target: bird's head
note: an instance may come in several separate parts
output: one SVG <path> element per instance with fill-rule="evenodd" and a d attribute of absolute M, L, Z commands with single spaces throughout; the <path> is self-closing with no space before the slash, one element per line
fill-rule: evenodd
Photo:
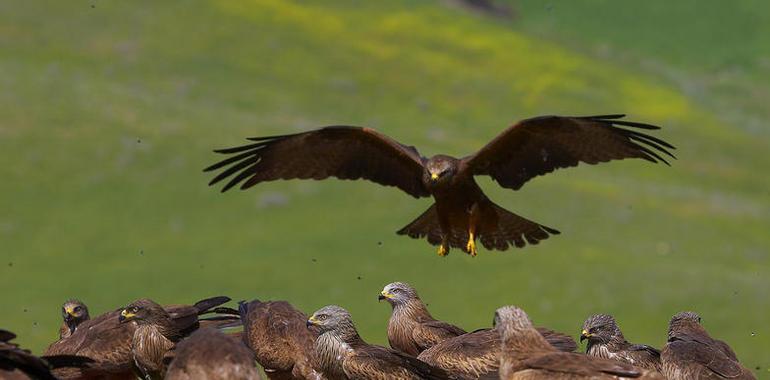
<path fill-rule="evenodd" d="M 394 282 L 386 285 L 378 296 L 378 300 L 385 300 L 393 306 L 400 305 L 419 298 L 416 291 L 409 284 L 401 282 Z"/>
<path fill-rule="evenodd" d="M 74 327 L 90 318 L 88 310 L 85 304 L 77 299 L 72 299 L 65 302 L 62 306 L 62 316 L 65 323 L 70 326 L 70 331 L 74 330 Z"/>
<path fill-rule="evenodd" d="M 493 322 L 493 326 L 501 331 L 502 334 L 507 335 L 512 332 L 527 330 L 533 327 L 532 323 L 525 311 L 515 306 L 504 306 L 496 310 Z"/>
<path fill-rule="evenodd" d="M 587 339 L 591 343 L 605 344 L 618 337 L 623 338 L 623 336 L 615 320 L 612 316 L 605 314 L 596 314 L 587 318 L 583 325 L 580 340 L 581 342 Z"/>
<path fill-rule="evenodd" d="M 162 306 L 149 299 L 141 299 L 131 303 L 122 310 L 119 316 L 119 321 L 122 323 L 133 321 L 140 325 L 158 323 L 166 319 L 170 318 L 169 314 L 164 310 Z"/>
<path fill-rule="evenodd" d="M 697 313 L 690 311 L 685 311 L 676 314 L 671 319 L 669 325 L 669 339 L 677 335 L 681 332 L 704 331 L 701 325 L 701 317 Z"/>
<path fill-rule="evenodd" d="M 450 182 L 457 170 L 457 159 L 443 155 L 437 155 L 430 158 L 425 165 L 426 170 L 425 175 L 425 182 L 434 186 Z"/>
<path fill-rule="evenodd" d="M 352 325 L 352 319 L 348 311 L 336 305 L 329 305 L 318 310 L 310 316 L 306 323 L 309 328 L 314 326 L 322 333 L 341 329 Z"/>

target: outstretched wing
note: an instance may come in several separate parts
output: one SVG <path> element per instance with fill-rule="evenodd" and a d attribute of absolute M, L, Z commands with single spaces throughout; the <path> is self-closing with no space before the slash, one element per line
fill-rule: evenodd
<path fill-rule="evenodd" d="M 222 188 L 223 192 L 240 183 L 242 190 L 264 181 L 283 179 L 324 179 L 330 177 L 336 177 L 340 179 L 366 179 L 387 186 L 395 186 L 416 198 L 430 195 L 422 183 L 423 167 L 422 158 L 414 148 L 403 145 L 392 139 L 369 128 L 342 126 L 332 126 L 303 133 L 279 136 L 250 138 L 254 143 L 232 148 L 218 150 L 214 152 L 233 155 L 205 169 L 209 171 L 226 168 L 211 181 L 210 185 L 230 177 L 229 182 Z"/>
<path fill-rule="evenodd" d="M 660 127 L 641 123 L 619 120 L 626 115 L 606 115 L 602 116 L 573 117 L 545 116 L 524 120 L 510 127 L 473 155 L 463 158 L 460 170 L 468 170 L 475 175 L 489 175 L 503 187 L 519 190 L 529 179 L 549 173 L 559 168 L 577 166 L 580 162 L 592 164 L 628 158 L 640 158 L 648 161 L 669 163 L 661 156 L 665 155 L 675 158 L 669 150 L 676 148 L 662 140 L 632 129 L 656 130 Z"/>

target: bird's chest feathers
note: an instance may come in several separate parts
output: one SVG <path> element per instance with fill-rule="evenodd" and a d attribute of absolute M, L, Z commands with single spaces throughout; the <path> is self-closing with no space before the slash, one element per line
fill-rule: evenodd
<path fill-rule="evenodd" d="M 142 367 L 148 367 L 152 370 L 157 370 L 166 351 L 173 347 L 173 343 L 169 340 L 154 326 L 139 326 L 134 335 L 132 342 L 132 351 L 137 362 Z"/>

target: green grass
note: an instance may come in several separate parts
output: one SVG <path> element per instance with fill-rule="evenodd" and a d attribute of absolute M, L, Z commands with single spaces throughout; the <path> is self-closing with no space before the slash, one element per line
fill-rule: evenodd
<path fill-rule="evenodd" d="M 698 81 L 731 63 L 749 78 L 761 77 L 766 52 L 758 41 L 720 33 L 719 40 L 700 33 L 716 20 L 723 29 L 743 28 L 767 9 L 763 2 L 740 12 L 729 12 L 732 3 L 711 3 L 693 11 L 704 19 L 681 37 L 687 48 L 672 53 L 667 36 L 682 27 L 674 6 L 671 17 L 654 18 L 661 2 L 631 14 L 598 1 L 580 7 L 559 3 L 550 12 L 525 1 L 512 22 L 489 19 L 440 2 L 306 2 L 225 0 L 163 2 L 20 2 L 0 4 L 0 253 L 0 287 L 5 305 L 1 326 L 19 333 L 19 342 L 39 352 L 57 336 L 60 303 L 73 296 L 86 301 L 95 314 L 145 296 L 167 303 L 189 302 L 223 293 L 237 299 L 286 299 L 308 312 L 332 302 L 350 309 L 365 339 L 384 344 L 388 306 L 375 302 L 382 285 L 397 280 L 413 282 L 436 316 L 472 329 L 489 325 L 495 308 L 508 303 L 523 306 L 537 323 L 576 335 L 585 316 L 596 311 L 613 313 L 631 340 L 662 346 L 669 317 L 679 310 L 697 310 L 712 334 L 731 343 L 746 364 L 766 371 L 770 364 L 761 348 L 769 346 L 770 281 L 767 129 L 749 128 L 739 120 L 767 120 L 755 97 L 715 88 L 714 97 L 683 92 L 678 80 Z M 624 112 L 634 119 L 666 126 L 659 134 L 679 147 L 673 167 L 630 161 L 567 170 L 534 180 L 516 193 L 482 179 L 482 187 L 497 204 L 564 232 L 536 247 L 502 253 L 483 251 L 473 260 L 456 250 L 443 260 L 424 242 L 397 236 L 393 233 L 427 208 L 430 200 L 416 201 L 394 189 L 363 182 L 279 182 L 263 184 L 247 192 L 218 193 L 201 169 L 218 159 L 210 149 L 242 143 L 242 137 L 303 130 L 326 124 L 357 124 L 375 127 L 399 140 L 418 146 L 423 154 L 469 154 L 517 119 L 543 114 L 595 114 Z M 766 81 L 739 79 L 735 87 L 766 94 Z M 607 19 L 626 27 L 602 34 Z M 645 56 L 657 63 L 653 69 L 636 58 Z M 604 43 L 614 54 L 604 54 L 598 43 Z M 652 19 L 635 23 L 634 13 Z"/>

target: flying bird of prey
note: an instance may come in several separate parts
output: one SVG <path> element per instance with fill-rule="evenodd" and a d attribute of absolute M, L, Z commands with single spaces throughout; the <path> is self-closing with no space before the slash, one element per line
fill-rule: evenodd
<path fill-rule="evenodd" d="M 0 329 L 0 379 L 8 380 L 19 379 L 29 379 L 52 380 L 58 379 L 51 371 L 55 368 L 74 367 L 87 367 L 92 360 L 84 357 L 71 355 L 59 355 L 39 357 L 32 355 L 28 350 L 22 349 L 16 344 L 11 342 L 17 336 L 9 331 Z"/>
<path fill-rule="evenodd" d="M 385 286 L 377 299 L 385 300 L 392 305 L 392 313 L 388 323 L 387 332 L 389 344 L 392 348 L 413 356 L 417 356 L 423 351 L 444 340 L 464 334 L 467 332 L 456 326 L 433 318 L 419 297 L 415 289 L 408 284 L 400 282 L 395 282 Z"/>
<path fill-rule="evenodd" d="M 44 355 L 77 355 L 87 357 L 94 361 L 85 369 L 67 368 L 56 369 L 54 373 L 58 378 L 67 379 L 76 379 L 88 377 L 107 377 L 111 379 L 135 379 L 131 354 L 131 343 L 136 327 L 135 323 L 119 323 L 119 316 L 122 309 L 119 309 L 102 314 L 79 323 L 72 334 L 53 343 L 46 350 Z M 199 324 L 217 323 L 217 317 L 212 317 L 213 321 L 199 321 L 198 315 L 190 316 L 191 308 L 200 315 L 212 312 L 216 307 L 229 301 L 228 297 L 214 297 L 199 301 L 194 305 L 171 305 L 165 306 L 165 310 L 172 316 L 173 322 L 183 330 Z M 236 316 L 227 316 L 230 321 Z"/>
<path fill-rule="evenodd" d="M 224 170 L 210 181 L 210 185 L 229 178 L 222 191 L 239 184 L 243 190 L 262 182 L 283 179 L 365 179 L 387 186 L 394 186 L 416 198 L 432 196 L 436 202 L 416 219 L 397 233 L 415 238 L 426 238 L 430 244 L 439 246 L 438 255 L 445 256 L 453 246 L 475 256 L 477 238 L 488 250 L 506 250 L 512 245 L 519 247 L 536 243 L 560 232 L 505 210 L 488 199 L 474 180 L 474 176 L 487 175 L 504 187 L 518 191 L 528 180 L 561 168 L 576 166 L 581 162 L 591 164 L 626 158 L 638 158 L 653 162 L 666 162 L 662 155 L 674 156 L 668 151 L 674 147 L 660 139 L 634 129 L 652 130 L 660 127 L 620 119 L 625 115 L 604 115 L 584 117 L 543 116 L 524 120 L 510 127 L 474 154 L 461 158 L 456 158 L 441 154 L 428 158 L 422 157 L 414 147 L 404 145 L 372 129 L 346 126 L 332 126 L 297 134 L 250 138 L 251 144 L 214 151 L 231 156 L 209 167 L 204 171 Z"/>
<path fill-rule="evenodd" d="M 591 316 L 584 322 L 580 340 L 589 340 L 586 349 L 586 354 L 590 356 L 616 360 L 628 363 L 643 368 L 660 372 L 660 351 L 657 349 L 648 345 L 628 343 L 625 338 L 613 317 L 606 314 L 597 314 Z"/>
<path fill-rule="evenodd" d="M 165 376 L 165 380 L 193 380 L 198 379 L 221 380 L 257 380 L 261 379 L 255 364 L 252 352 L 242 343 L 226 335 L 216 328 L 203 328 L 196 331 L 177 345 Z"/>
<path fill-rule="evenodd" d="M 276 380 L 317 380 L 322 378 L 321 373 L 314 368 L 315 340 L 317 335 L 306 327 L 308 317 L 285 301 L 263 301 L 255 300 L 250 302 L 239 302 L 240 315 L 244 329 L 243 338 L 246 344 L 253 352 L 258 363 L 264 368 L 269 379 Z"/>
<path fill-rule="evenodd" d="M 417 358 L 429 364 L 436 366 L 461 379 L 498 379 L 501 350 L 500 333 L 497 328 L 478 330 L 439 342 L 432 347 L 422 352 Z M 574 351 L 577 347 L 575 340 L 569 336 L 546 328 L 536 327 L 537 332 L 554 348 L 559 351 L 570 352 Z"/>
<path fill-rule="evenodd" d="M 60 339 L 66 338 L 72 335 L 81 323 L 90 319 L 88 308 L 83 302 L 75 299 L 72 299 L 65 302 L 62 307 L 62 311 L 63 323 L 60 329 Z"/>
<path fill-rule="evenodd" d="M 672 317 L 669 325 L 668 340 L 661 353 L 661 362 L 662 372 L 669 380 L 700 379 L 755 379 L 754 375 L 746 368 L 740 364 L 734 352 L 725 342 L 712 338 L 701 325 L 701 318 L 694 312 L 681 312 Z"/>
<path fill-rule="evenodd" d="M 519 308 L 512 306 L 506 306 L 497 310 L 495 314 L 495 325 L 498 329 L 502 340 L 500 372 L 500 380 L 523 379 L 621 379 L 625 378 L 650 379 L 664 379 L 659 373 L 647 370 L 625 363 L 618 361 L 588 356 L 572 352 L 559 352 L 552 347 L 533 326 L 527 314 Z"/>
<path fill-rule="evenodd" d="M 374 379 L 417 380 L 447 379 L 452 378 L 442 370 L 429 365 L 416 358 L 394 350 L 379 346 L 367 344 L 359 335 L 348 312 L 341 307 L 332 305 L 319 309 L 306 321 L 309 327 L 316 326 L 320 333 L 316 340 L 315 347 L 319 367 L 327 378 L 332 379 L 353 380 Z"/>

